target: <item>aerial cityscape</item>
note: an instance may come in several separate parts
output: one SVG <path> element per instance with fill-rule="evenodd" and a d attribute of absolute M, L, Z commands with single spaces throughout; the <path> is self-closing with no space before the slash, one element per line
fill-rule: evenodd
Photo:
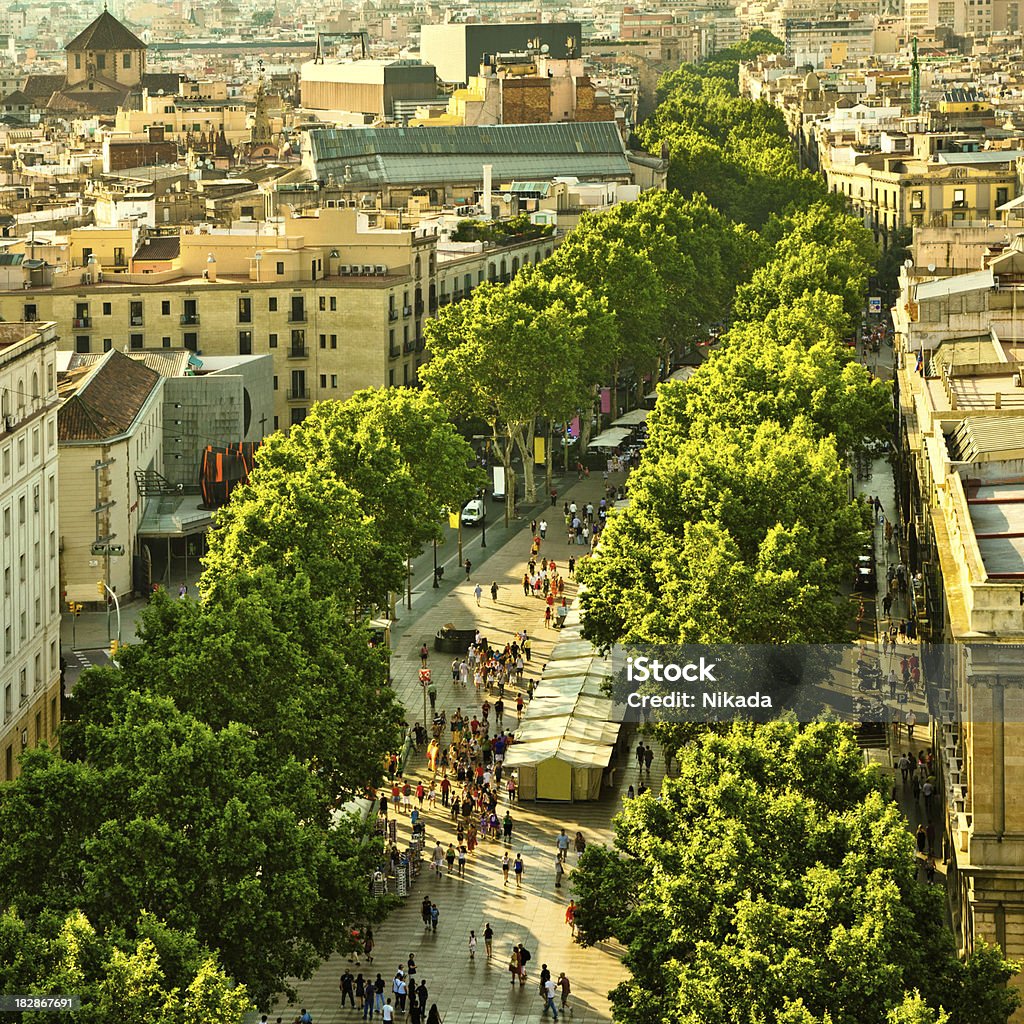
<path fill-rule="evenodd" d="M 564 1017 L 580 1024 L 1011 1024 L 1024 1023 L 1024 0 L 637 0 L 631 4 L 414 0 L 0 0 L 0 1021 L 96 1024 L 512 1024 Z"/>

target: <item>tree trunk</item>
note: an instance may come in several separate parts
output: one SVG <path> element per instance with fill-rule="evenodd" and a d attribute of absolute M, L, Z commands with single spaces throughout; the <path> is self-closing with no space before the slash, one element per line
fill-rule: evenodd
<path fill-rule="evenodd" d="M 545 493 L 550 494 L 552 483 L 552 440 L 553 434 L 552 427 L 552 423 L 549 417 L 548 425 L 545 466 Z"/>
<path fill-rule="evenodd" d="M 533 465 L 534 456 L 533 451 L 533 442 L 535 434 L 535 419 L 531 419 L 528 423 L 523 425 L 517 436 L 516 442 L 521 455 L 524 467 L 524 500 L 529 503 L 536 502 L 536 489 Z"/>

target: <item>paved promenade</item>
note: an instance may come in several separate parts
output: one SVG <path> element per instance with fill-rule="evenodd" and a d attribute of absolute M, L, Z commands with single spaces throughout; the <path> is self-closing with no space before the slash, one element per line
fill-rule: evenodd
<path fill-rule="evenodd" d="M 525 803 L 512 806 L 514 831 L 510 854 L 522 853 L 526 867 L 522 889 L 502 885 L 501 856 L 506 848 L 500 840 L 483 840 L 468 860 L 465 878 L 435 874 L 427 859 L 438 839 L 446 850 L 456 833 L 446 807 L 426 812 L 427 851 L 410 896 L 375 929 L 374 964 L 351 965 L 352 972 L 380 972 L 390 993 L 391 979 L 412 953 L 445 1024 L 488 1024 L 539 1019 L 543 1008 L 536 983 L 542 963 L 548 965 L 555 980 L 563 970 L 571 979 L 573 1020 L 586 1024 L 611 1020 L 607 992 L 627 975 L 619 960 L 622 950 L 611 943 L 587 950 L 574 943 L 564 919 L 576 857 L 572 852 L 561 890 L 555 888 L 555 839 L 561 827 L 572 837 L 581 829 L 588 843 L 610 843 L 612 817 L 621 806 L 622 792 L 639 778 L 631 753 L 618 758 L 618 790 L 597 803 Z M 435 631 L 449 622 L 460 628 L 476 627 L 499 649 L 519 630 L 526 629 L 534 644 L 526 678 L 537 679 L 560 633 L 544 626 L 544 600 L 524 596 L 521 582 L 530 553 L 530 519 L 547 518 L 548 532 L 539 557 L 554 558 L 564 578 L 570 553 L 579 558 L 587 548 L 568 544 L 562 510 L 564 500 L 599 503 L 604 484 L 599 473 L 558 495 L 557 507 L 526 506 L 508 534 L 489 526 L 487 559 L 477 567 L 478 549 L 474 552 L 471 580 L 449 566 L 440 592 L 424 593 L 410 612 L 401 609 L 393 633 L 393 686 L 407 708 L 409 724 L 423 718 L 423 694 L 418 681 L 420 645 L 429 645 L 432 676 L 438 687 L 437 709 L 478 711 L 481 699 L 472 686 L 454 686 L 451 677 L 451 657 L 432 651 Z M 270 1018 L 292 1021 L 304 1005 L 318 1024 L 357 1020 L 362 1010 L 340 1009 L 339 978 L 348 965 L 344 956 L 336 956 L 324 964 L 310 981 L 298 984 L 299 1001 L 275 1008 Z M 507 967 L 512 946 L 521 942 L 533 953 L 526 987 L 511 986 Z M 424 930 L 419 909 L 425 895 L 438 905 L 440 918 L 436 935 Z M 430 778 L 422 751 L 412 755 L 406 774 L 413 783 Z M 506 691 L 505 729 L 515 726 L 515 688 Z M 488 921 L 495 932 L 493 959 L 488 963 L 481 936 Z M 658 752 L 649 783 L 657 790 L 664 774 L 664 760 Z M 405 850 L 410 834 L 407 816 L 400 816 L 398 846 Z M 471 928 L 481 942 L 475 960 L 469 959 L 468 942 Z M 576 583 L 567 579 L 566 596 L 575 597 Z M 497 601 L 490 599 L 492 581 L 500 586 Z M 474 592 L 478 582 L 484 591 L 478 608 Z M 618 473 L 609 482 L 621 484 L 625 475 Z M 491 507 L 496 520 L 501 506 Z"/>

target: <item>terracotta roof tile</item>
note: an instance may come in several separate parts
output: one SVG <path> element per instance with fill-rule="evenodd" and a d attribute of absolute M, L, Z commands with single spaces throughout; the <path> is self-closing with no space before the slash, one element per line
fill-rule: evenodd
<path fill-rule="evenodd" d="M 109 13 L 105 10 L 77 36 L 66 45 L 65 51 L 105 51 L 142 50 L 146 49 L 145 43 Z"/>
<path fill-rule="evenodd" d="M 58 432 L 60 441 L 101 441 L 127 432 L 135 420 L 161 378 L 159 373 L 113 349 L 95 369 L 73 396 L 67 399 L 58 411 Z"/>

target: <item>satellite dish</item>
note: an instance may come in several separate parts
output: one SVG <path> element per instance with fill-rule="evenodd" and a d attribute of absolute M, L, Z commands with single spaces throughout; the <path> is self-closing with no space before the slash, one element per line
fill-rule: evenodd
<path fill-rule="evenodd" d="M 547 43 L 541 45 L 540 49 L 541 53 L 545 54 L 549 52 L 551 47 Z"/>
<path fill-rule="evenodd" d="M 512 202 L 513 197 L 511 193 L 505 193 L 502 198 L 505 203 L 508 204 Z"/>
<path fill-rule="evenodd" d="M 932 263 L 928 263 L 928 270 L 930 273 L 934 273 L 936 269 L 936 264 Z"/>

